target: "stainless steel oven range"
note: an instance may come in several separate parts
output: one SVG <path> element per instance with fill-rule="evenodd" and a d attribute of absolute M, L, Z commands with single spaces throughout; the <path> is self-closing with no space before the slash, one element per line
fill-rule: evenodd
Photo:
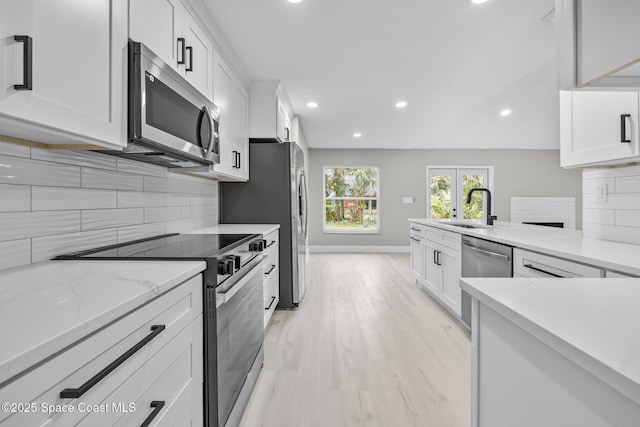
<path fill-rule="evenodd" d="M 262 235 L 256 234 L 169 234 L 160 236 L 112 245 L 59 256 L 54 259 L 70 260 L 204 260 L 208 264 L 204 273 L 203 297 L 204 329 L 204 413 L 205 425 L 210 427 L 237 426 L 240 420 L 256 381 L 264 359 L 263 350 L 263 252 L 264 246 Z"/>

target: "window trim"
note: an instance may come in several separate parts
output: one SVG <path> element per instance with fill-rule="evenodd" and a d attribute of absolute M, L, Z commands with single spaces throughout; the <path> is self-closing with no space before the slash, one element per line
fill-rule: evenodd
<path fill-rule="evenodd" d="M 363 165 L 359 166 L 349 165 L 326 165 L 322 167 L 322 178 L 321 182 L 322 186 L 321 190 L 323 195 L 322 202 L 322 232 L 328 234 L 380 234 L 380 217 L 381 219 L 380 202 L 381 197 L 380 188 L 380 178 L 381 172 L 379 166 L 371 166 Z M 343 168 L 376 169 L 377 174 L 376 189 L 377 197 L 373 198 L 359 197 L 343 197 L 327 198 L 325 190 L 325 173 L 326 169 L 335 169 L 337 168 Z M 377 205 L 376 210 L 377 220 L 375 229 L 360 229 L 352 228 L 342 229 L 326 228 L 326 204 L 327 200 L 341 200 L 375 200 Z"/>

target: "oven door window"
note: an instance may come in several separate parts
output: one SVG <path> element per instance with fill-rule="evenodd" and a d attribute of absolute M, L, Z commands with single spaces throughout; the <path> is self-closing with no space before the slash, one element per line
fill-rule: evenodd
<path fill-rule="evenodd" d="M 218 368 L 218 411 L 219 425 L 224 426 L 254 361 L 262 345 L 264 337 L 263 316 L 263 269 L 261 263 L 247 274 L 252 276 L 245 285 L 228 301 L 217 308 L 217 346 Z"/>
<path fill-rule="evenodd" d="M 211 131 L 209 121 L 205 118 L 202 110 L 197 107 L 149 73 L 145 73 L 146 95 L 146 124 L 205 149 L 208 147 Z"/>

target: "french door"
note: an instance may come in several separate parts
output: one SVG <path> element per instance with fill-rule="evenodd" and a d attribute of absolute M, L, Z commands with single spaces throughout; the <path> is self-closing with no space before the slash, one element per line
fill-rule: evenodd
<path fill-rule="evenodd" d="M 466 199 L 468 192 L 473 188 L 487 188 L 492 190 L 492 167 L 433 167 L 427 166 L 427 217 L 437 219 L 474 220 L 485 220 L 487 208 L 485 195 L 481 192 L 473 193 L 471 201 L 468 205 Z"/>

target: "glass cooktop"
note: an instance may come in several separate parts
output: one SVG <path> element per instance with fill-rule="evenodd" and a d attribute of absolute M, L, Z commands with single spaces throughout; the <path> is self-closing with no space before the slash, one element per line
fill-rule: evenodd
<path fill-rule="evenodd" d="M 66 260 L 79 259 L 130 259 L 142 260 L 146 259 L 165 260 L 192 259 L 202 259 L 215 256 L 221 253 L 226 252 L 252 240 L 260 235 L 253 234 L 168 234 L 150 238 L 137 240 L 58 256 L 54 259 Z"/>

